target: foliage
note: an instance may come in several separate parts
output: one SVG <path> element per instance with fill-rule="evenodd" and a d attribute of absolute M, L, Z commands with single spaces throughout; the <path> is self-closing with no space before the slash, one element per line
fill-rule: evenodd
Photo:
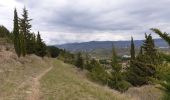
<path fill-rule="evenodd" d="M 133 39 L 133 37 L 131 37 L 131 47 L 130 52 L 131 56 L 131 60 L 134 60 L 135 58 L 135 47 Z"/>
<path fill-rule="evenodd" d="M 141 47 L 140 51 L 138 55 L 135 60 L 131 61 L 130 66 L 128 73 L 128 77 L 127 78 L 129 82 L 135 86 L 140 86 L 145 84 L 149 84 L 152 83 L 152 80 L 149 79 L 156 78 L 156 69 L 159 65 L 160 64 L 159 57 L 157 50 L 155 48 L 154 42 L 152 38 L 151 34 L 147 35 L 145 33 L 145 37 L 146 39 Z"/>
<path fill-rule="evenodd" d="M 17 12 L 15 8 L 14 15 L 14 28 L 13 32 L 14 40 L 14 44 L 15 50 L 18 56 L 18 57 L 23 56 L 25 56 L 27 54 L 35 54 L 41 57 L 44 57 L 45 56 L 47 52 L 46 51 L 46 45 L 42 40 L 40 34 L 39 35 L 39 31 L 37 36 L 35 36 L 35 33 L 31 33 L 30 30 L 31 32 L 31 26 L 30 21 L 33 19 L 29 19 L 28 16 L 28 12 L 25 7 L 23 10 L 22 18 L 18 18 Z"/>
<path fill-rule="evenodd" d="M 10 35 L 10 33 L 8 29 L 2 25 L 0 25 L 0 37 L 4 38 L 5 37 L 9 37 Z"/>
<path fill-rule="evenodd" d="M 58 58 L 59 59 L 65 62 L 66 63 L 75 64 L 75 58 L 74 54 L 71 53 L 65 50 L 60 50 L 60 52 Z"/>
<path fill-rule="evenodd" d="M 108 77 L 109 77 L 103 66 L 100 65 L 99 62 L 95 61 L 97 60 L 92 60 L 91 65 L 90 63 L 91 67 L 89 75 L 91 79 L 101 84 L 107 84 L 108 82 Z"/>
<path fill-rule="evenodd" d="M 14 39 L 14 47 L 16 52 L 19 58 L 21 55 L 21 50 L 20 37 L 19 32 L 18 19 L 17 11 L 15 8 L 14 13 L 14 25 L 13 29 Z"/>
<path fill-rule="evenodd" d="M 61 50 L 58 48 L 54 46 L 47 46 L 48 54 L 49 52 L 50 57 L 54 58 L 58 57 Z"/>
<path fill-rule="evenodd" d="M 166 92 L 165 90 L 166 93 L 163 99 L 164 100 L 169 100 L 170 98 L 170 69 L 165 69 L 163 73 L 162 71 L 163 77 L 161 77 L 163 82 L 162 81 L 161 85 L 166 88 Z M 170 37 L 165 31 L 164 33 L 159 30 L 159 29 L 154 28 L 150 29 L 157 34 L 163 39 L 170 45 Z M 163 59 L 166 59 L 164 60 L 169 62 L 170 60 L 169 59 L 169 55 L 167 55 L 164 54 L 162 55 Z M 165 73 L 166 72 L 168 73 Z"/>
<path fill-rule="evenodd" d="M 35 53 L 35 43 L 34 42 L 35 38 L 34 34 L 30 32 L 31 28 L 31 26 L 30 21 L 33 19 L 29 19 L 28 14 L 28 10 L 26 10 L 25 6 L 23 10 L 22 18 L 19 19 L 20 33 L 22 37 L 21 39 L 23 56 L 27 55 L 25 54 L 28 53 L 26 54 L 31 54 Z"/>
<path fill-rule="evenodd" d="M 164 32 L 164 33 L 159 30 L 160 29 L 155 28 L 151 28 L 151 30 L 157 34 L 163 39 L 170 45 L 170 35 L 169 37 L 168 33 Z"/>
<path fill-rule="evenodd" d="M 119 63 L 117 59 L 118 59 L 117 55 L 115 51 L 114 46 L 112 48 L 112 58 L 111 67 L 112 65 L 111 76 L 109 78 L 109 82 L 108 83 L 109 87 L 113 88 L 120 91 L 120 92 L 124 92 L 125 91 L 130 87 L 130 83 L 128 83 L 128 82 L 124 80 L 124 76 L 122 71 L 122 67 Z"/>
<path fill-rule="evenodd" d="M 84 60 L 81 53 L 79 53 L 81 52 L 77 53 L 77 56 L 75 64 L 77 67 L 83 69 L 84 67 Z"/>
<path fill-rule="evenodd" d="M 43 57 L 45 56 L 47 52 L 46 51 L 46 46 L 44 42 L 43 42 L 39 33 L 38 31 L 37 38 L 36 49 L 36 53 L 34 53 L 38 56 Z"/>

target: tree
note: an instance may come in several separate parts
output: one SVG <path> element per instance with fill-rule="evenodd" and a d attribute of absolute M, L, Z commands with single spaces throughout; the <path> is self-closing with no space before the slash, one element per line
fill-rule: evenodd
<path fill-rule="evenodd" d="M 58 57 L 60 52 L 60 49 L 54 46 L 48 46 L 47 49 L 48 47 L 48 51 L 51 57 L 54 58 Z"/>
<path fill-rule="evenodd" d="M 157 34 L 169 44 L 170 47 L 170 35 L 169 37 L 168 33 L 164 32 L 164 33 L 159 30 L 160 29 L 155 28 L 151 28 L 151 30 Z"/>
<path fill-rule="evenodd" d="M 33 36 L 30 31 L 32 26 L 31 27 L 30 21 L 33 19 L 29 19 L 28 16 L 28 10 L 26 10 L 25 6 L 23 10 L 22 18 L 20 18 L 19 23 L 20 28 L 20 32 L 22 37 L 21 42 L 22 40 L 22 51 L 24 56 L 27 52 L 27 54 L 30 54 L 35 53 L 31 50 L 33 49 L 32 46 L 33 48 L 32 41 L 31 39 L 33 38 Z"/>
<path fill-rule="evenodd" d="M 122 67 L 119 63 L 117 59 L 118 58 L 116 52 L 115 51 L 114 44 L 112 47 L 112 58 L 111 67 L 112 65 L 111 75 L 109 79 L 109 82 L 108 83 L 109 87 L 113 88 L 122 92 L 123 92 L 129 88 L 130 86 L 130 84 L 126 81 L 124 79 L 122 71 Z"/>
<path fill-rule="evenodd" d="M 133 37 L 131 37 L 131 47 L 130 52 L 131 56 L 131 60 L 134 60 L 135 58 L 135 47 L 133 39 Z"/>
<path fill-rule="evenodd" d="M 142 45 L 139 53 L 135 60 L 131 61 L 131 62 L 128 74 L 128 79 L 130 83 L 136 86 L 140 86 L 145 84 L 149 84 L 152 80 L 151 79 L 155 77 L 157 64 L 158 64 L 158 58 L 159 60 L 156 49 L 155 48 L 154 42 L 152 38 L 151 34 L 147 35 L 145 33 L 145 38 L 146 38 Z"/>
<path fill-rule="evenodd" d="M 46 51 L 46 46 L 44 42 L 42 41 L 39 31 L 37 35 L 36 49 L 36 53 L 34 53 L 38 56 L 43 57 L 45 56 L 47 52 Z"/>
<path fill-rule="evenodd" d="M 10 35 L 10 33 L 8 29 L 2 25 L 0 25 L 0 37 L 4 38 L 4 37 L 8 38 Z"/>
<path fill-rule="evenodd" d="M 20 32 L 20 38 L 21 50 L 21 55 L 24 56 L 26 55 L 26 50 L 25 41 L 24 34 L 21 30 Z"/>
<path fill-rule="evenodd" d="M 164 98 L 162 99 L 167 100 L 169 100 L 170 98 L 170 76 L 169 72 L 170 74 L 170 69 L 168 65 L 164 65 L 166 66 L 161 66 L 161 70 L 159 70 L 160 75 L 159 76 L 161 80 L 162 80 L 161 85 L 166 88 L 166 94 Z M 160 30 L 156 28 L 152 28 L 151 30 L 157 34 L 164 40 L 169 44 L 170 47 L 170 37 L 165 31 L 164 33 L 160 31 Z M 164 57 L 166 58 L 166 61 L 167 59 L 169 63 L 169 57 L 168 56 Z"/>
<path fill-rule="evenodd" d="M 92 66 L 88 68 L 90 68 L 89 72 L 90 71 L 89 75 L 92 80 L 104 85 L 105 84 L 109 83 L 108 82 L 108 77 L 109 77 L 107 72 L 106 72 L 104 68 L 99 62 L 94 59 L 92 61 L 91 59 L 90 66 Z"/>
<path fill-rule="evenodd" d="M 84 67 L 84 61 L 81 53 L 79 52 L 77 55 L 76 64 L 75 65 L 79 68 L 83 69 Z"/>
<path fill-rule="evenodd" d="M 21 46 L 20 42 L 21 44 L 20 39 L 19 29 L 18 22 L 18 17 L 16 8 L 15 7 L 14 14 L 14 25 L 13 29 L 14 39 L 14 47 L 16 52 L 19 58 L 21 55 Z"/>

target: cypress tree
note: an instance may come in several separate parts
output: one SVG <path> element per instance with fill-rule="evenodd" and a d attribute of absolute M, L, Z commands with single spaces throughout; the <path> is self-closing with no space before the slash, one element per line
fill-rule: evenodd
<path fill-rule="evenodd" d="M 156 67 L 158 63 L 158 59 L 157 52 L 155 48 L 154 42 L 150 33 L 148 36 L 146 33 L 145 36 L 146 40 L 142 43 L 144 44 L 142 45 L 139 53 L 135 60 L 131 61 L 130 67 L 129 70 L 128 78 L 129 82 L 132 82 L 130 83 L 136 86 L 141 85 L 148 84 L 150 80 L 150 78 L 154 78 L 156 73 Z"/>
<path fill-rule="evenodd" d="M 135 58 L 135 47 L 133 39 L 133 37 L 131 37 L 131 47 L 130 52 L 131 56 L 131 60 L 134 60 Z"/>
<path fill-rule="evenodd" d="M 15 7 L 14 14 L 14 25 L 13 29 L 14 39 L 14 47 L 16 52 L 19 58 L 21 55 L 21 46 L 20 42 L 21 44 L 20 39 L 19 29 L 18 22 L 18 17 L 16 8 Z"/>
<path fill-rule="evenodd" d="M 20 32 L 20 38 L 21 50 L 21 55 L 24 56 L 26 55 L 26 51 L 25 42 L 24 33 L 22 32 Z"/>

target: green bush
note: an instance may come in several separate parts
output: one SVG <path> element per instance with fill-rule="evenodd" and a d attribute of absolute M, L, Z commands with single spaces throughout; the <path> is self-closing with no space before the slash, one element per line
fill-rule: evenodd
<path fill-rule="evenodd" d="M 91 80 L 92 78 L 92 80 L 97 82 L 101 84 L 107 84 L 108 78 L 108 74 L 105 70 L 103 66 L 102 67 L 99 63 L 95 65 L 92 66 L 94 66 L 91 71 L 92 72 L 89 72 L 88 76 L 89 76 Z"/>
<path fill-rule="evenodd" d="M 116 87 L 117 87 L 117 90 L 121 91 L 119 92 L 124 92 L 129 89 L 129 87 L 133 86 L 128 82 L 124 80 L 123 80 L 119 82 L 118 83 Z"/>
<path fill-rule="evenodd" d="M 113 89 L 117 90 L 121 92 L 124 92 L 129 89 L 129 87 L 133 86 L 129 83 L 130 82 L 125 81 L 121 73 L 117 74 L 119 73 L 115 74 L 117 76 L 114 76 L 110 77 L 108 84 L 109 87 Z"/>

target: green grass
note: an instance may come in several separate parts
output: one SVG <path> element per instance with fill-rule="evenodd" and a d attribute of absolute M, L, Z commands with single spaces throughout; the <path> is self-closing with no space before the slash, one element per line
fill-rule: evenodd
<path fill-rule="evenodd" d="M 41 80 L 41 87 L 42 91 L 41 100 L 128 100 L 128 98 L 125 98 L 124 95 L 121 94 L 115 91 L 103 86 L 98 85 L 89 81 L 88 80 L 85 76 L 85 75 L 80 74 L 81 72 L 77 70 L 74 66 L 66 64 L 63 63 L 63 62 L 56 60 L 55 62 L 54 60 L 54 65 L 53 69 L 44 76 Z"/>

